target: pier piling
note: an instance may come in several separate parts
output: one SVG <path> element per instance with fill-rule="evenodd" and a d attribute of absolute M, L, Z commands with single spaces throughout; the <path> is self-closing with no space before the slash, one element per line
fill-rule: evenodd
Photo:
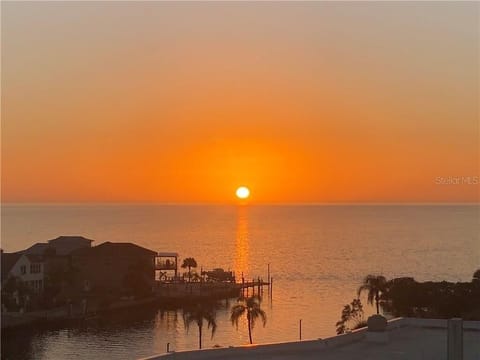
<path fill-rule="evenodd" d="M 267 268 L 267 282 L 270 283 L 270 263 L 268 263 Z"/>
<path fill-rule="evenodd" d="M 299 339 L 301 342 L 302 338 L 302 319 L 300 319 L 299 322 Z"/>
<path fill-rule="evenodd" d="M 273 277 L 271 277 L 270 280 L 270 298 L 272 301 L 273 297 Z"/>

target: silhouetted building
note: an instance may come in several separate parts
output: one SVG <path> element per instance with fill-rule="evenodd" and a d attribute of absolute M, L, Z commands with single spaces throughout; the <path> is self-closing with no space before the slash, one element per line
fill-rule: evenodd
<path fill-rule="evenodd" d="M 50 247 L 48 243 L 36 243 L 28 248 L 19 252 L 19 253 L 26 254 L 39 255 L 43 255 L 47 249 L 51 248 Z"/>
<path fill-rule="evenodd" d="M 150 291 L 154 283 L 155 269 L 155 258 L 158 253 L 131 243 L 118 243 L 106 242 L 94 247 L 75 250 L 71 254 L 71 265 L 75 275 L 75 288 L 79 293 L 106 294 L 116 296 L 124 294 L 137 294 L 143 292 Z"/>
<path fill-rule="evenodd" d="M 90 248 L 93 241 L 80 236 L 61 236 L 44 243 L 37 243 L 24 250 L 13 253 L 4 253 L 3 250 L 1 255 L 2 267 L 2 284 L 10 277 L 15 277 L 36 292 L 40 292 L 44 289 L 45 284 L 52 272 L 65 272 L 69 270 L 70 264 L 70 258 L 69 254 L 74 250 Z"/>
<path fill-rule="evenodd" d="M 73 251 L 82 248 L 86 248 L 91 247 L 92 240 L 85 238 L 81 236 L 61 236 L 50 240 L 46 243 L 37 243 L 26 249 L 20 252 L 27 254 L 45 255 L 45 252 L 49 252 L 51 254 L 60 256 L 64 256 L 68 255 Z"/>
<path fill-rule="evenodd" d="M 85 238 L 81 236 L 62 236 L 48 241 L 49 247 L 54 248 L 57 255 L 61 256 L 70 254 L 72 251 L 83 248 L 90 248 L 93 240 Z"/>

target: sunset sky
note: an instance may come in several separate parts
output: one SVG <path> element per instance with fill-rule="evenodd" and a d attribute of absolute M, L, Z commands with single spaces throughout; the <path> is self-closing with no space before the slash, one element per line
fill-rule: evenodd
<path fill-rule="evenodd" d="M 480 2 L 336 3 L 256 3 L 74 2 L 2 3 L 2 202 L 119 202 L 234 203 L 236 187 L 246 184 L 251 190 L 251 203 L 476 202 L 480 200 L 479 169 L 479 24 Z"/>

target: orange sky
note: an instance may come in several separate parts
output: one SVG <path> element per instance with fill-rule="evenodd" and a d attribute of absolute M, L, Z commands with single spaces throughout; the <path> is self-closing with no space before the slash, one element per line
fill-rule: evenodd
<path fill-rule="evenodd" d="M 46 3 L 2 3 L 2 202 L 234 202 L 235 190 L 240 184 L 251 187 L 251 203 L 351 202 L 479 202 L 479 165 L 479 3 L 164 3 L 160 2 Z M 452 180 L 460 184 L 438 184 Z"/>

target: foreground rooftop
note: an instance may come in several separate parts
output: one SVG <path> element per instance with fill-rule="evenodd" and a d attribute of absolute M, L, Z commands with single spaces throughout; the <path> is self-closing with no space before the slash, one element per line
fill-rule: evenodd
<path fill-rule="evenodd" d="M 387 332 L 388 340 L 379 342 L 368 335 L 366 329 L 362 329 L 346 334 L 323 339 L 284 343 L 270 344 L 189 351 L 172 352 L 147 358 L 148 360 L 189 359 L 195 360 L 204 359 L 277 359 L 281 360 L 300 359 L 343 360 L 359 359 L 380 360 L 447 360 L 447 320 L 407 318 L 400 318 L 388 321 Z M 463 360 L 480 360 L 480 321 L 463 321 Z"/>

